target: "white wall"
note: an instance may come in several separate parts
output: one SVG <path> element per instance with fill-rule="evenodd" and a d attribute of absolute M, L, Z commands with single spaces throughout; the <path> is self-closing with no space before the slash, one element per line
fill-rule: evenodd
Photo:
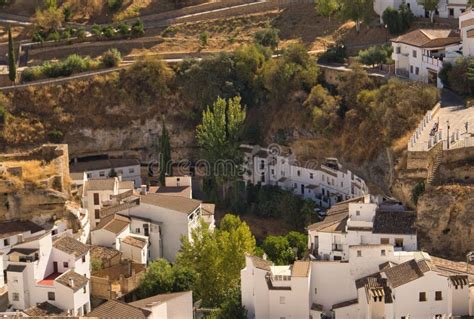
<path fill-rule="evenodd" d="M 122 251 L 122 256 L 124 259 L 128 259 L 141 264 L 145 264 L 147 263 L 147 259 L 148 245 L 146 245 L 142 248 L 130 245 L 124 242 L 121 242 L 120 249 L 121 253 Z"/>

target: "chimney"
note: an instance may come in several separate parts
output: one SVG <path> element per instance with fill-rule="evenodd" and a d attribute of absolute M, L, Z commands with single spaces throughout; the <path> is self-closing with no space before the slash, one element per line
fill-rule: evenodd
<path fill-rule="evenodd" d="M 72 288 L 74 288 L 74 279 L 73 278 L 69 278 L 68 280 L 69 282 L 69 286 Z"/>

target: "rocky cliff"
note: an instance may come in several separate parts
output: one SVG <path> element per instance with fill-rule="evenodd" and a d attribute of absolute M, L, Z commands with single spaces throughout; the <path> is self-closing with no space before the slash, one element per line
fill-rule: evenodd
<path fill-rule="evenodd" d="M 431 188 L 428 188 L 419 200 L 417 206 L 417 221 L 419 244 L 419 248 L 438 256 L 455 259 L 463 260 L 466 253 L 474 250 L 474 186 L 445 185 Z"/>

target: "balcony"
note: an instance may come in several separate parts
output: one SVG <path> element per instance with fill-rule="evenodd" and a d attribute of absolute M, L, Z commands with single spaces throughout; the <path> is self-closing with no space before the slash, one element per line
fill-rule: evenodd
<path fill-rule="evenodd" d="M 338 251 L 342 252 L 343 250 L 343 245 L 341 244 L 332 244 L 332 251 Z"/>
<path fill-rule="evenodd" d="M 422 59 L 423 63 L 425 63 L 437 68 L 441 68 L 443 65 L 443 58 L 441 57 L 438 58 L 436 57 L 426 55 L 422 55 Z"/>

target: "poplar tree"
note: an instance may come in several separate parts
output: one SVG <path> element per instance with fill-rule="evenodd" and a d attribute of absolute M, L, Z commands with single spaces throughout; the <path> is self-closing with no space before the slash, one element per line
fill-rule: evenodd
<path fill-rule="evenodd" d="M 171 150 L 169 136 L 168 132 L 166 128 L 164 120 L 163 119 L 162 127 L 161 146 L 160 169 L 160 182 L 162 186 L 165 185 L 165 178 L 166 176 L 171 174 L 171 169 L 169 166 L 169 164 L 171 160 Z"/>
<path fill-rule="evenodd" d="M 12 36 L 11 32 L 11 28 L 9 25 L 8 32 L 8 59 L 9 79 L 13 82 L 15 82 L 16 78 L 16 62 L 14 50 L 14 45 Z"/>

